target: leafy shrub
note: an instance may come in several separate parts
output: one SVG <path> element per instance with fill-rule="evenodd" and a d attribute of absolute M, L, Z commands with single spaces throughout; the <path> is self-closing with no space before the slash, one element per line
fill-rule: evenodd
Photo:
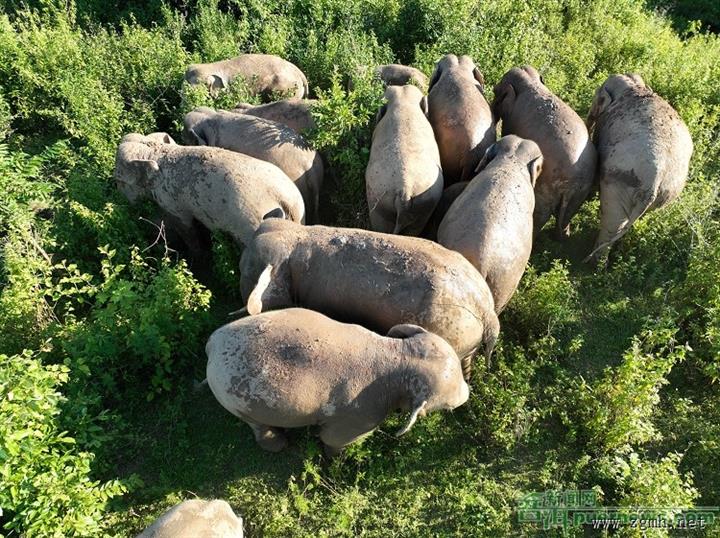
<path fill-rule="evenodd" d="M 86 292 L 94 298 L 95 305 L 87 319 L 81 323 L 70 323 L 60 334 L 60 344 L 73 371 L 83 374 L 94 392 L 108 395 L 109 400 L 124 399 L 127 394 L 141 394 L 149 400 L 173 387 L 173 379 L 196 357 L 197 343 L 205 328 L 205 313 L 209 305 L 210 293 L 195 281 L 184 262 L 172 267 L 165 259 L 155 268 L 134 249 L 128 266 L 113 264 L 114 251 L 106 248 L 100 249 L 105 257 L 101 268 L 102 281 Z"/>
<path fill-rule="evenodd" d="M 576 321 L 578 316 L 577 291 L 570 275 L 567 264 L 560 260 L 554 260 L 550 269 L 541 274 L 532 266 L 528 267 L 517 291 L 508 307 L 508 314 L 511 318 L 511 324 L 514 330 L 521 334 L 531 334 L 539 336 L 552 333 L 556 329 L 562 328 Z"/>
<path fill-rule="evenodd" d="M 575 424 L 581 431 L 581 437 L 598 453 L 611 452 L 629 445 L 641 445 L 660 438 L 660 432 L 655 428 L 652 418 L 660 399 L 659 394 L 660 388 L 668 383 L 667 376 L 674 365 L 684 360 L 688 348 L 676 344 L 674 337 L 677 330 L 660 326 L 647 330 L 634 339 L 632 346 L 623 356 L 621 364 L 616 368 L 608 368 L 600 380 L 591 386 L 583 379 L 574 381 L 573 396 L 576 403 L 570 414 L 575 414 Z"/>
<path fill-rule="evenodd" d="M 345 91 L 341 86 L 339 73 L 333 76 L 332 84 L 329 90 L 318 92 L 319 103 L 311 110 L 317 126 L 308 136 L 314 147 L 323 153 L 331 166 L 335 188 L 331 198 L 337 212 L 337 220 L 347 226 L 366 226 L 368 221 L 364 176 L 369 156 L 371 137 L 370 119 L 377 111 L 382 103 L 382 89 L 380 83 L 368 73 L 358 75 L 353 90 Z"/>
<path fill-rule="evenodd" d="M 0 490 L 0 503 L 5 513 L 0 522 L 4 530 L 24 536 L 64 537 L 69 536 L 97 536 L 102 512 L 107 501 L 125 492 L 125 488 L 118 480 L 103 483 L 90 479 L 90 466 L 94 455 L 77 450 L 74 439 L 69 433 L 58 428 L 57 420 L 64 398 L 59 388 L 68 381 L 69 368 L 59 365 L 44 366 L 30 351 L 19 355 L 8 356 L 0 353 L 0 480 L 4 486 Z"/>

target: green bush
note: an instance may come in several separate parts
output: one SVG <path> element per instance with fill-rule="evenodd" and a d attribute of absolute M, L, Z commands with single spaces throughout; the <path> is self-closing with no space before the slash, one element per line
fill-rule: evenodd
<path fill-rule="evenodd" d="M 201 334 L 205 333 L 206 313 L 211 295 L 192 276 L 183 261 L 174 266 L 163 260 L 155 267 L 142 257 L 137 249 L 133 250 L 128 266 L 113 263 L 114 251 L 105 247 L 100 250 L 104 256 L 101 269 L 102 281 L 86 290 L 86 294 L 94 299 L 94 307 L 86 319 L 79 323 L 69 323 L 58 336 L 61 347 L 72 370 L 87 377 L 86 384 L 82 388 L 106 395 L 110 401 L 122 401 L 130 395 L 142 395 L 149 401 L 159 394 L 171 390 L 180 372 L 192 367 Z"/>
<path fill-rule="evenodd" d="M 58 428 L 58 416 L 65 398 L 60 392 L 62 385 L 67 383 L 70 369 L 61 365 L 45 366 L 29 351 L 19 355 L 8 356 L 0 353 L 0 482 L 0 504 L 5 512 L 0 520 L 4 530 L 14 535 L 45 537 L 97 536 L 100 530 L 101 515 L 108 500 L 124 493 L 126 488 L 118 481 L 100 482 L 91 480 L 88 476 L 93 457 L 91 453 L 78 450 L 71 434 Z"/>
<path fill-rule="evenodd" d="M 639 337 L 634 338 L 632 347 L 625 352 L 621 364 L 616 368 L 608 368 L 599 381 L 591 385 L 581 378 L 573 382 L 575 407 L 568 412 L 575 415 L 574 426 L 580 429 L 580 436 L 590 448 L 600 454 L 615 451 L 631 445 L 642 445 L 661 438 L 661 434 L 654 425 L 653 418 L 660 400 L 659 390 L 668 383 L 667 377 L 673 367 L 685 359 L 687 347 L 676 343 L 674 338 L 676 330 L 660 325 L 656 328 L 648 329 Z"/>
<path fill-rule="evenodd" d="M 346 226 L 368 227 L 368 213 L 365 192 L 364 174 L 369 157 L 371 138 L 371 119 L 382 104 L 382 89 L 380 83 L 368 73 L 357 75 L 353 90 L 346 91 L 342 88 L 339 73 L 333 76 L 332 84 L 329 90 L 318 92 L 319 103 L 311 110 L 317 126 L 308 136 L 313 146 L 325 155 L 330 165 L 331 174 L 329 178 L 334 184 L 331 199 L 337 213 L 336 220 Z"/>

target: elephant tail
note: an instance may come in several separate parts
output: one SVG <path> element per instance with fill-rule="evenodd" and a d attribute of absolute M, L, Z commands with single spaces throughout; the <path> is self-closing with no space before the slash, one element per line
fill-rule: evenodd
<path fill-rule="evenodd" d="M 306 99 L 310 97 L 308 80 L 307 79 L 304 73 L 302 73 L 302 82 L 304 93 L 303 97 Z"/>

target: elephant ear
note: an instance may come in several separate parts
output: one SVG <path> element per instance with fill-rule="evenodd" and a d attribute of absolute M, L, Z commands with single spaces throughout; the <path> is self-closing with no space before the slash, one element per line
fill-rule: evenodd
<path fill-rule="evenodd" d="M 159 172 L 159 166 L 157 161 L 148 159 L 137 159 L 130 161 L 129 165 L 137 172 L 139 180 L 138 181 L 138 186 L 142 188 L 147 188 L 151 186 L 155 174 Z"/>
<path fill-rule="evenodd" d="M 264 215 L 262 219 L 263 220 L 272 219 L 270 218 L 286 219 L 287 217 L 285 212 L 281 207 L 277 207 L 272 210 Z"/>
<path fill-rule="evenodd" d="M 226 87 L 224 79 L 220 76 L 215 74 L 209 76 L 207 80 L 208 85 L 208 89 L 222 89 Z"/>
<path fill-rule="evenodd" d="M 188 140 L 192 145 L 199 146 L 205 146 L 209 145 L 207 140 L 199 133 L 193 128 L 189 128 L 187 131 L 187 135 Z"/>
<path fill-rule="evenodd" d="M 528 165 L 528 169 L 532 186 L 535 187 L 536 182 L 542 171 L 542 165 L 543 159 L 540 155 L 534 159 L 530 161 Z"/>
<path fill-rule="evenodd" d="M 590 110 L 586 121 L 586 125 L 589 132 L 593 132 L 592 131 L 598 118 L 612 102 L 613 97 L 605 84 L 599 88 L 596 93 Z"/>
<path fill-rule="evenodd" d="M 420 101 L 420 107 L 424 115 L 427 117 L 429 113 L 428 99 L 427 96 L 423 96 Z"/>
<path fill-rule="evenodd" d="M 442 74 L 442 67 L 441 69 L 440 64 L 439 61 L 434 70 L 428 85 L 428 93 L 439 80 Z"/>
<path fill-rule="evenodd" d="M 412 324 L 401 324 L 393 326 L 388 332 L 387 336 L 391 338 L 396 338 L 403 339 L 412 337 L 419 334 L 428 333 L 428 331 L 422 327 Z"/>
<path fill-rule="evenodd" d="M 480 90 L 484 95 L 485 86 L 485 82 L 483 74 L 481 72 L 478 67 L 474 67 L 473 72 L 473 76 L 475 80 L 479 83 Z"/>
<path fill-rule="evenodd" d="M 376 125 L 377 125 L 387 112 L 387 104 L 383 104 L 379 109 L 376 115 L 375 121 Z"/>
<path fill-rule="evenodd" d="M 414 408 L 409 418 L 407 423 L 395 434 L 396 437 L 400 437 L 406 434 L 412 428 L 421 412 L 423 412 L 427 404 L 427 400 L 421 400 Z"/>
<path fill-rule="evenodd" d="M 501 82 L 495 89 L 495 97 L 493 101 L 492 110 L 493 116 L 496 118 L 504 118 L 510 115 L 513 108 L 516 97 L 516 92 L 514 86 L 509 82 Z"/>
<path fill-rule="evenodd" d="M 497 143 L 495 143 L 487 149 L 484 155 L 476 167 L 473 173 L 477 174 L 486 168 L 489 163 L 496 157 L 498 152 Z"/>

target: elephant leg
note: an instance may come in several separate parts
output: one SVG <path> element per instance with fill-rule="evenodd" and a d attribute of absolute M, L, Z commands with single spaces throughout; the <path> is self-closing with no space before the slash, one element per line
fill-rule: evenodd
<path fill-rule="evenodd" d="M 395 226 L 395 222 L 387 219 L 380 211 L 376 209 L 377 210 L 371 211 L 369 217 L 370 217 L 371 229 L 378 232 L 385 233 L 392 233 Z"/>
<path fill-rule="evenodd" d="M 550 218 L 553 213 L 553 206 L 552 201 L 543 196 L 541 192 L 536 192 L 535 202 L 535 206 L 533 214 L 533 238 L 537 237 L 539 233 Z"/>
<path fill-rule="evenodd" d="M 563 240 L 569 237 L 571 231 L 570 226 L 570 221 L 579 210 L 582 205 L 588 198 L 592 189 L 592 181 L 584 180 L 577 180 L 573 182 L 574 190 L 564 194 L 557 213 L 556 236 L 559 240 Z"/>
<path fill-rule="evenodd" d="M 368 435 L 371 431 L 360 431 L 350 424 L 336 423 L 332 423 L 323 425 L 320 432 L 320 438 L 324 445 L 325 454 L 330 458 L 334 457 L 341 453 L 346 446 L 363 438 Z"/>
<path fill-rule="evenodd" d="M 629 231 L 633 224 L 649 207 L 649 202 L 639 202 L 635 199 L 633 190 L 621 181 L 616 181 L 611 178 L 603 180 L 600 185 L 600 205 L 601 209 L 600 230 L 593 250 L 585 261 L 595 264 L 608 255 L 614 244 Z"/>
<path fill-rule="evenodd" d="M 260 447 L 269 452 L 279 452 L 287 446 L 287 439 L 281 428 L 264 425 L 244 418 L 242 419 L 252 428 L 256 441 Z"/>
<path fill-rule="evenodd" d="M 202 255 L 204 251 L 201 238 L 196 227 L 192 215 L 177 216 L 166 212 L 163 217 L 170 227 L 178 233 L 188 248 L 193 257 L 198 257 Z"/>

